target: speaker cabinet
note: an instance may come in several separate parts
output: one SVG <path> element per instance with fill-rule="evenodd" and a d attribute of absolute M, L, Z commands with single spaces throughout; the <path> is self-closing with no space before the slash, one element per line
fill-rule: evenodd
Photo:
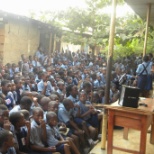
<path fill-rule="evenodd" d="M 120 106 L 131 107 L 136 108 L 138 107 L 138 103 L 140 91 L 140 90 L 139 88 L 123 85 L 122 86 L 120 95 L 119 104 Z"/>

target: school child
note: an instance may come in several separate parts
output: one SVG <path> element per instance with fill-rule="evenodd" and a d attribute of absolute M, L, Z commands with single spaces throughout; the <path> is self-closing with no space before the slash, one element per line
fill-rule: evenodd
<path fill-rule="evenodd" d="M 14 82 L 16 86 L 16 90 L 17 96 L 16 105 L 19 105 L 20 103 L 21 97 L 22 91 L 23 93 L 22 87 L 22 83 L 21 79 L 15 79 Z"/>
<path fill-rule="evenodd" d="M 79 95 L 79 101 L 76 103 L 79 105 L 78 112 L 79 110 L 79 114 L 77 116 L 85 120 L 88 126 L 89 133 L 92 139 L 96 139 L 97 135 L 98 135 L 99 121 L 99 116 L 97 112 L 93 106 L 92 106 L 91 102 L 85 100 L 87 100 L 86 92 L 85 91 L 81 91 Z"/>
<path fill-rule="evenodd" d="M 46 96 L 50 96 L 50 95 L 52 91 L 52 87 L 50 81 L 48 81 L 48 77 L 46 72 L 42 72 L 41 75 L 41 80 L 37 85 L 38 92 Z"/>
<path fill-rule="evenodd" d="M 11 84 L 11 91 L 13 94 L 14 99 L 14 103 L 16 106 L 17 98 L 16 86 L 14 82 L 14 80 Z"/>
<path fill-rule="evenodd" d="M 30 80 L 29 76 L 26 76 L 24 79 L 23 85 L 22 86 L 22 90 L 25 91 L 31 91 L 31 89 L 29 85 L 30 84 Z"/>
<path fill-rule="evenodd" d="M 16 151 L 11 151 L 11 149 L 10 148 L 14 146 L 14 140 L 13 135 L 10 131 L 6 130 L 2 129 L 4 130 L 0 130 L 0 154 L 13 154 L 11 153 L 16 154 Z"/>
<path fill-rule="evenodd" d="M 58 81 L 57 84 L 58 88 L 57 92 L 60 94 L 64 94 L 65 96 L 66 90 L 65 92 L 66 88 L 65 90 L 65 85 L 63 81 Z"/>
<path fill-rule="evenodd" d="M 31 73 L 29 74 L 30 82 L 29 84 L 31 91 L 37 91 L 37 83 L 35 81 L 35 77 L 34 73 Z"/>
<path fill-rule="evenodd" d="M 92 83 L 93 87 L 95 90 L 99 88 L 100 87 L 99 82 L 97 78 L 97 77 L 96 73 L 92 73 L 94 74 L 91 74 Z"/>
<path fill-rule="evenodd" d="M 86 145 L 86 142 L 84 138 L 84 132 L 85 134 L 84 130 L 81 130 L 74 120 L 73 115 L 74 117 L 74 106 L 73 102 L 69 99 L 64 99 L 63 102 L 63 106 L 59 107 L 58 110 L 58 117 L 59 121 L 65 123 L 65 124 L 72 132 L 74 134 L 78 136 L 81 142 L 81 146 L 83 146 L 83 149 Z"/>
<path fill-rule="evenodd" d="M 0 104 L 0 130 L 5 129 L 10 130 L 10 123 L 8 119 L 10 119 L 8 117 L 9 113 L 8 108 L 7 109 L 6 105 L 2 104 Z"/>
<path fill-rule="evenodd" d="M 66 137 L 70 137 L 78 148 L 79 148 L 79 138 L 75 135 L 74 135 L 70 129 L 66 127 L 66 126 L 63 122 L 59 122 L 58 120 L 58 125 L 57 126 L 59 127 L 57 127 L 60 132 L 62 136 L 66 138 Z M 58 108 L 59 106 L 56 101 L 50 101 L 48 105 L 48 112 L 51 111 L 56 113 L 57 115 L 58 111 Z"/>
<path fill-rule="evenodd" d="M 52 86 L 52 90 L 55 91 L 57 91 L 58 88 L 56 83 L 55 79 L 50 77 L 49 80 Z"/>
<path fill-rule="evenodd" d="M 92 98 L 91 102 L 94 103 L 99 104 L 97 103 L 101 103 L 101 101 L 99 95 L 97 91 L 93 91 L 92 94 Z"/>
<path fill-rule="evenodd" d="M 105 102 L 105 92 L 103 88 L 98 91 L 98 92 L 100 100 L 100 103 L 104 104 Z"/>
<path fill-rule="evenodd" d="M 10 111 L 14 106 L 14 102 L 15 104 L 13 95 L 11 91 L 11 85 L 9 80 L 4 80 L 1 82 L 2 92 L 5 96 L 5 104 Z"/>
<path fill-rule="evenodd" d="M 92 85 L 90 82 L 86 81 L 84 83 L 83 81 L 83 86 L 82 90 L 84 90 L 85 91 L 87 96 L 87 100 L 90 101 L 91 99 Z"/>
<path fill-rule="evenodd" d="M 71 140 L 64 140 L 64 139 L 60 134 L 58 130 L 56 129 L 57 121 L 57 117 L 56 113 L 49 111 L 51 112 L 48 112 L 46 116 L 47 122 L 46 128 L 47 130 L 47 142 L 49 146 L 54 146 L 56 147 L 56 151 L 57 151 L 63 154 L 71 154 L 71 150 L 72 150 L 74 154 L 80 154 L 80 153 L 77 148 Z"/>
<path fill-rule="evenodd" d="M 73 78 L 71 76 L 67 76 L 66 79 L 65 86 L 68 86 L 74 84 L 73 82 Z"/>
<path fill-rule="evenodd" d="M 46 126 L 45 121 L 43 119 L 43 110 L 39 107 L 35 107 L 33 110 L 32 120 L 31 125 L 31 130 L 30 137 L 31 149 L 36 152 L 38 152 L 44 154 L 51 154 L 51 153 L 56 151 L 56 147 L 55 146 L 51 146 L 47 147 L 47 143 Z"/>
<path fill-rule="evenodd" d="M 39 104 L 43 111 L 44 119 L 45 121 L 46 119 L 46 114 L 48 110 L 48 105 L 50 101 L 51 101 L 49 97 L 44 96 L 40 101 L 40 103 Z"/>
<path fill-rule="evenodd" d="M 67 98 L 71 100 L 74 104 L 78 101 L 78 90 L 76 85 L 70 85 L 66 87 L 66 94 Z"/>
<path fill-rule="evenodd" d="M 9 120 L 9 113 L 8 109 L 4 104 L 0 104 L 0 132 L 3 130 L 8 130 L 8 131 L 12 130 L 11 124 Z M 8 154 L 16 154 L 16 149 L 17 151 L 19 150 L 15 148 L 18 148 L 16 147 L 16 143 L 14 141 L 14 145 L 8 149 Z"/>
<path fill-rule="evenodd" d="M 113 96 L 118 93 L 119 93 L 119 89 L 118 91 L 116 84 L 112 83 L 111 85 L 110 92 L 110 101 L 112 104 L 113 100 Z M 118 96 L 118 95 L 117 94 L 117 96 Z"/>
<path fill-rule="evenodd" d="M 9 119 L 12 124 L 14 127 L 14 134 L 19 147 L 19 151 L 27 153 L 30 153 L 31 151 L 30 147 L 29 149 L 30 132 L 30 122 L 25 120 L 24 116 L 21 111 L 16 111 L 18 112 L 14 112 L 10 114 Z"/>
<path fill-rule="evenodd" d="M 20 110 L 23 115 L 24 115 L 24 119 L 27 121 L 31 120 L 30 119 L 30 116 L 29 111 L 28 111 L 24 109 L 22 110 Z"/>
<path fill-rule="evenodd" d="M 49 97 L 51 101 L 55 101 L 59 102 L 59 93 L 57 92 L 52 92 L 52 93 Z M 57 95 L 57 93 L 58 93 L 58 94 Z"/>
<path fill-rule="evenodd" d="M 19 111 L 23 109 L 27 110 L 27 112 L 28 110 L 31 116 L 32 112 L 32 108 L 31 110 L 32 102 L 31 98 L 27 96 L 24 96 L 21 98 L 20 105 L 16 105 L 12 110 L 11 109 L 9 114 L 13 113 L 14 112 Z"/>

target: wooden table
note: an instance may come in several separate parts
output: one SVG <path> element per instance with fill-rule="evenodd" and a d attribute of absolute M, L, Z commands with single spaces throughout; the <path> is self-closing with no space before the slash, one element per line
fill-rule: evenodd
<path fill-rule="evenodd" d="M 154 144 L 154 99 L 150 98 L 140 98 L 139 103 L 142 103 L 140 102 L 147 104 L 147 107 L 143 106 L 139 106 L 138 109 L 142 111 L 147 111 L 151 113 L 152 113 L 151 131 L 150 134 L 150 143 L 153 144 Z M 107 126 L 107 112 L 105 112 L 103 118 L 102 134 L 101 144 L 102 144 L 101 148 L 104 149 L 106 148 L 106 142 Z M 96 105 L 96 107 L 101 108 L 106 108 L 106 105 Z M 116 103 L 114 103 L 110 106 L 119 106 L 117 101 Z M 126 129 L 124 129 L 124 137 L 127 138 L 126 135 L 127 137 L 126 133 L 128 133 L 127 131 L 125 132 Z"/>

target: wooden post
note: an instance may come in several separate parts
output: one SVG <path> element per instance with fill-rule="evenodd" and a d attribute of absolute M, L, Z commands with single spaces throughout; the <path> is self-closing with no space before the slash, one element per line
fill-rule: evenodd
<path fill-rule="evenodd" d="M 148 4 L 147 7 L 147 14 L 146 25 L 145 38 L 144 42 L 143 55 L 143 57 L 146 53 L 147 42 L 148 30 L 150 18 L 151 8 L 151 4 Z"/>
<path fill-rule="evenodd" d="M 104 150 L 105 150 L 106 146 L 106 140 L 107 126 L 107 115 L 108 117 L 107 113 L 105 113 L 103 114 L 102 125 L 102 130 L 101 143 L 101 149 Z"/>
<path fill-rule="evenodd" d="M 109 104 L 109 100 L 110 86 L 111 71 L 112 63 L 113 54 L 114 44 L 114 38 L 115 28 L 116 12 L 116 4 L 117 4 L 116 0 L 112 0 L 112 6 L 113 10 L 111 15 L 110 28 L 109 43 L 108 53 L 107 62 L 107 72 L 106 77 L 107 81 L 105 90 L 105 104 Z"/>
<path fill-rule="evenodd" d="M 108 53 L 107 66 L 107 71 L 106 78 L 107 80 L 105 92 L 105 104 L 109 104 L 109 100 L 110 88 L 110 81 L 111 75 L 112 59 L 113 55 L 114 41 L 115 26 L 116 14 L 116 6 L 117 2 L 116 0 L 112 0 L 112 6 L 113 10 L 111 15 L 110 28 L 109 43 Z M 101 148 L 104 149 L 106 148 L 106 142 L 107 126 L 107 111 L 104 111 L 103 123 L 102 132 Z"/>

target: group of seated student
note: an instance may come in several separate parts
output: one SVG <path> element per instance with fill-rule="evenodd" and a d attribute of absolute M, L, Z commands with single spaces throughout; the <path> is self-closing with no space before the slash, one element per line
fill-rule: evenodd
<path fill-rule="evenodd" d="M 92 147 L 98 143 L 101 131 L 100 127 L 101 123 L 102 115 L 100 111 L 96 110 L 93 104 L 99 103 L 103 104 L 104 100 L 106 81 L 106 62 L 104 58 L 99 55 L 91 57 L 92 56 L 85 53 L 57 52 L 51 55 L 45 54 L 40 47 L 34 56 L 29 56 L 29 60 L 25 55 L 21 56 L 22 60 L 17 64 L 7 64 L 6 66 L 0 65 L 0 78 L 1 82 L 0 101 L 0 152 L 3 154 L 14 154 L 18 153 L 39 154 L 39 153 L 46 154 L 87 154 Z M 119 97 L 121 84 L 129 82 L 129 83 L 133 84 L 134 76 L 133 71 L 128 71 L 128 65 L 126 72 L 125 67 L 122 63 L 118 62 L 114 64 L 112 72 L 110 92 L 110 103 L 117 101 Z M 129 68 L 129 70 L 133 70 L 133 68 Z M 132 59 L 127 59 L 127 61 Z"/>
<path fill-rule="evenodd" d="M 54 91 L 49 95 L 45 95 L 41 93 L 27 91 L 23 91 L 20 98 L 19 104 L 15 104 L 9 105 L 9 102 L 11 103 L 13 92 L 9 91 L 11 83 L 7 80 L 3 80 L 2 83 L 5 82 L 6 88 L 6 93 L 4 94 L 4 89 L 2 85 L 2 94 L 7 96 L 8 93 L 10 93 L 7 101 L 3 95 L 3 100 L 1 97 L 0 112 L 0 150 L 2 154 L 5 153 L 13 154 L 18 153 L 30 153 L 34 154 L 41 153 L 46 154 L 50 153 L 73 154 L 78 154 L 88 152 L 91 147 L 98 143 L 98 136 L 102 114 L 93 107 L 91 102 L 87 99 L 89 91 L 92 87 L 91 83 L 87 82 L 83 83 L 83 88 L 79 93 L 75 85 L 69 85 L 66 90 L 68 95 L 70 96 L 66 97 L 64 95 Z M 88 90 L 86 88 L 88 85 Z"/>

